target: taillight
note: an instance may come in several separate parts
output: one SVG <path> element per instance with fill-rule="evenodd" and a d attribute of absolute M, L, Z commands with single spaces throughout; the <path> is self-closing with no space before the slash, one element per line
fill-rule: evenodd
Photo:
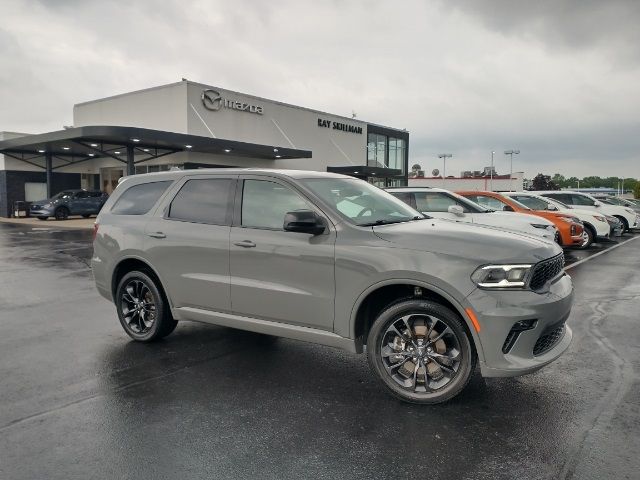
<path fill-rule="evenodd" d="M 93 235 L 92 241 L 95 241 L 98 231 L 99 227 L 99 224 L 96 222 L 95 224 L 94 222 Z"/>

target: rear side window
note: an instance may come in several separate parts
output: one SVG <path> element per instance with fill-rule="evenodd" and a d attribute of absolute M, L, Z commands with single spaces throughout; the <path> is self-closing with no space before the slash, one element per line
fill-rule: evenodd
<path fill-rule="evenodd" d="M 572 194 L 571 196 L 572 200 L 572 204 L 575 205 L 594 206 L 595 202 L 590 198 L 582 195 Z"/>
<path fill-rule="evenodd" d="M 228 179 L 194 179 L 186 182 L 171 203 L 169 214 L 169 218 L 192 222 L 219 225 L 228 225 L 228 214 L 232 181 Z"/>
<path fill-rule="evenodd" d="M 111 214 L 124 215 L 144 215 L 151 209 L 173 181 L 162 181 L 158 182 L 146 183 L 133 186 L 126 190 L 115 203 L 111 210 Z"/>
<path fill-rule="evenodd" d="M 557 200 L 569 205 L 572 205 L 573 203 L 569 194 L 557 194 L 553 193 L 551 194 L 544 194 L 544 196 Z"/>

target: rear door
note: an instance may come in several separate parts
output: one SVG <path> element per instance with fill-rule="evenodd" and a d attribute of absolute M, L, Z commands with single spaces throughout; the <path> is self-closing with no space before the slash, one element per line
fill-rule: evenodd
<path fill-rule="evenodd" d="M 230 312 L 229 249 L 229 239 L 232 209 L 237 176 L 213 175 L 194 175 L 185 177 L 174 187 L 156 213 L 146 226 L 146 254 L 160 275 L 174 307 L 189 307 L 221 312 Z"/>
<path fill-rule="evenodd" d="M 231 294 L 233 313 L 244 316 L 317 328 L 329 331 L 333 331 L 335 288 L 335 231 L 328 221 L 325 233 L 318 235 L 284 231 L 283 226 L 285 214 L 293 210 L 310 209 L 324 217 L 322 213 L 299 192 L 287 183 L 273 177 L 248 175 L 242 177 L 238 188 L 234 225 L 231 229 L 230 250 Z"/>

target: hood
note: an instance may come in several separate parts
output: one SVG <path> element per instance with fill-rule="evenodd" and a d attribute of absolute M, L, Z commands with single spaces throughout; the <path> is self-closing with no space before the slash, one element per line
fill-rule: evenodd
<path fill-rule="evenodd" d="M 563 252 L 560 246 L 555 243 L 536 236 L 480 225 L 437 219 L 429 219 L 372 227 L 375 234 L 380 238 L 404 248 L 444 255 L 462 257 L 477 261 L 479 264 L 494 263 L 535 263 Z"/>

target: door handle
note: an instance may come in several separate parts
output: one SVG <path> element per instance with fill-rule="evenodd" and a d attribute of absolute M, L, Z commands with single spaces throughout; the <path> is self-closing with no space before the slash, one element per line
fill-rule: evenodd
<path fill-rule="evenodd" d="M 256 244 L 253 242 L 249 240 L 243 240 L 245 241 L 235 242 L 234 245 L 246 248 L 251 248 L 256 247 Z"/>
<path fill-rule="evenodd" d="M 149 232 L 151 233 L 147 233 L 147 235 L 153 238 L 157 238 L 161 239 L 162 238 L 166 238 L 166 235 L 162 232 Z"/>

